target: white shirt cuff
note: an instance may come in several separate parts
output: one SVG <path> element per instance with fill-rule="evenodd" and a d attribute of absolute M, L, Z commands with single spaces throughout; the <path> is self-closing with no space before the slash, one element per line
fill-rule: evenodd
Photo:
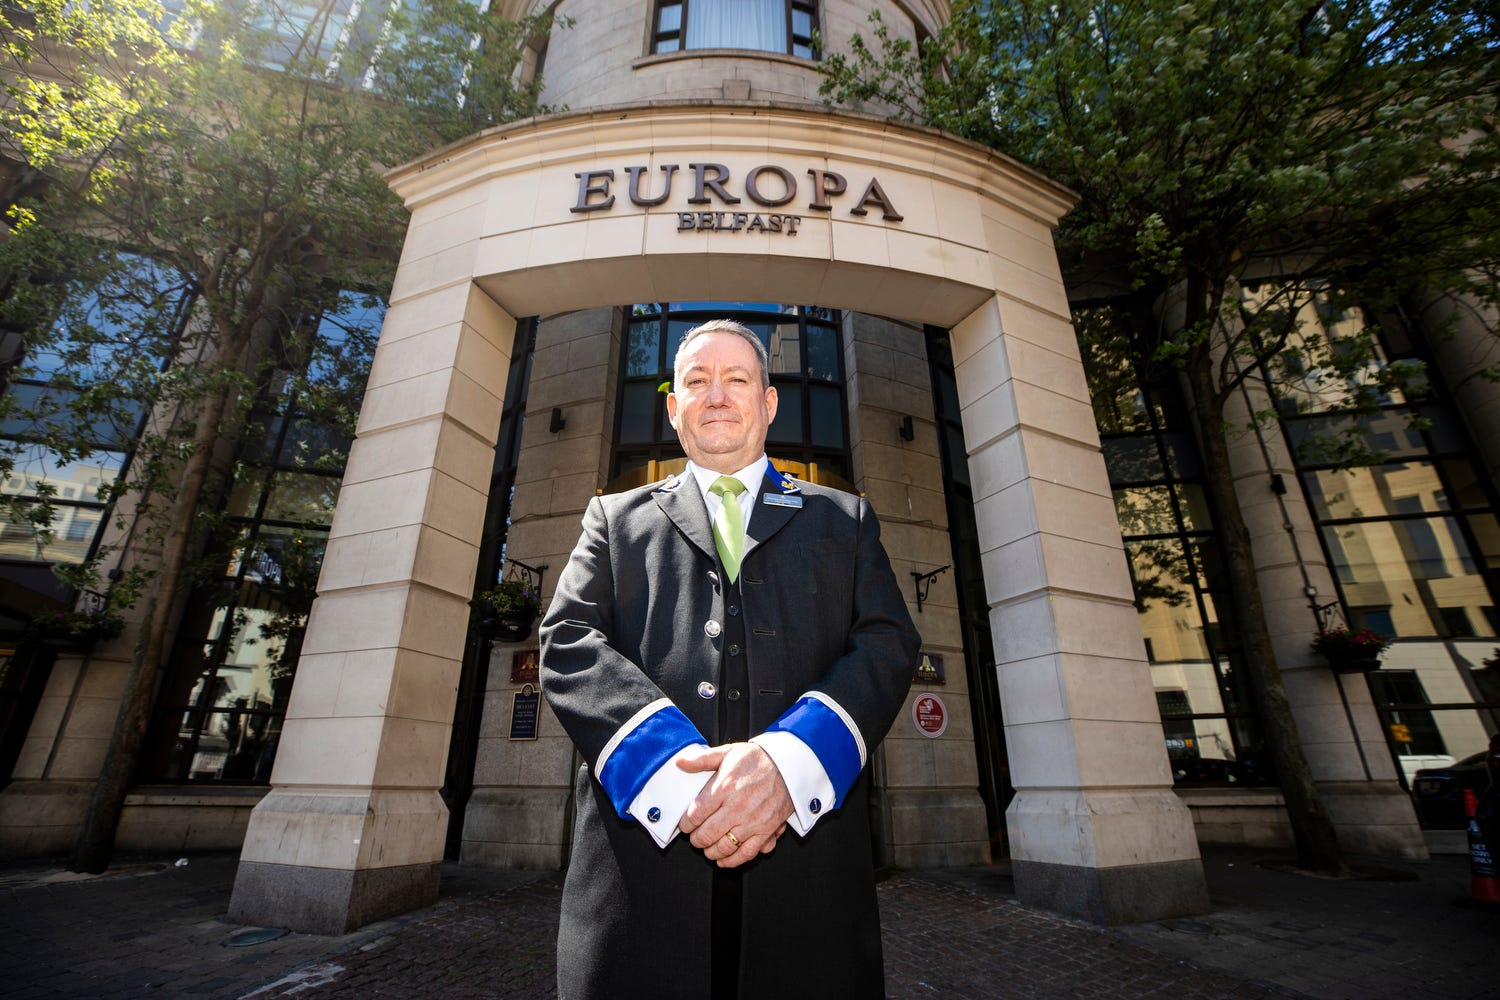
<path fill-rule="evenodd" d="M 666 847 L 679 832 L 678 824 L 686 810 L 712 776 L 714 771 L 686 772 L 675 765 L 684 755 L 708 749 L 705 744 L 695 744 L 679 751 L 661 765 L 630 804 L 628 811 L 651 835 L 660 847 Z"/>
<path fill-rule="evenodd" d="M 816 755 L 802 740 L 790 732 L 777 730 L 753 737 L 750 741 L 762 747 L 772 759 L 788 789 L 794 805 L 794 811 L 787 824 L 800 836 L 805 836 L 822 815 L 831 812 L 836 798 L 833 787 L 825 769 Z"/>

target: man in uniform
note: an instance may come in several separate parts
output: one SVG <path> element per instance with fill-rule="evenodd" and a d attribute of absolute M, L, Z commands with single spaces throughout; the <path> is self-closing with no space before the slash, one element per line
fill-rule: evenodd
<path fill-rule="evenodd" d="M 572 856 L 565 886 L 558 946 L 560 997 L 742 998 L 884 996 L 868 809 L 867 758 L 905 702 L 919 640 L 881 543 L 877 521 L 864 498 L 794 481 L 768 465 L 764 441 L 778 404 L 761 340 L 742 325 L 719 319 L 687 332 L 676 357 L 668 414 L 690 462 L 685 472 L 656 485 L 593 500 L 542 627 L 541 683 L 548 701 L 582 755 Z"/>

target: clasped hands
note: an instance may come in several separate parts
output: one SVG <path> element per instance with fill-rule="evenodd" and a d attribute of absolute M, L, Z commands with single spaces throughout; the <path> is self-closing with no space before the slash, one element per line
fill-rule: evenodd
<path fill-rule="evenodd" d="M 715 772 L 679 821 L 679 829 L 689 836 L 690 842 L 721 868 L 737 867 L 773 850 L 794 810 L 789 791 L 774 762 L 760 746 L 752 743 L 735 743 L 711 748 L 682 756 L 676 765 L 686 772 Z"/>

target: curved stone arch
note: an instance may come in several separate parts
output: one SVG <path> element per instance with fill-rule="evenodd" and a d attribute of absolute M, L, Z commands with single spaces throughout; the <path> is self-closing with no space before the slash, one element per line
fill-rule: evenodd
<path fill-rule="evenodd" d="M 1073 202 L 1069 192 L 1009 158 L 940 133 L 859 116 L 746 105 L 653 107 L 540 118 L 481 133 L 387 174 L 413 214 L 341 492 L 269 794 L 252 815 L 230 913 L 237 920 L 333 934 L 434 899 L 447 815 L 439 794 L 492 456 L 515 325 L 514 318 L 632 302 L 704 298 L 810 302 L 950 327 L 1017 796 L 1007 812 L 1017 889 L 1022 898 L 1110 923 L 1197 911 L 1207 903 L 1190 816 L 1174 794 L 1120 536 L 1050 231 Z M 736 212 L 746 208 L 800 217 L 796 230 L 683 229 L 681 212 Z M 799 180 L 799 198 L 784 205 L 756 204 L 743 187 L 748 173 L 767 164 Z M 670 197 L 629 199 L 626 168 L 676 165 Z M 845 178 L 844 192 L 819 199 L 800 184 L 825 182 L 831 171 Z M 859 204 L 872 177 L 881 197 Z"/>

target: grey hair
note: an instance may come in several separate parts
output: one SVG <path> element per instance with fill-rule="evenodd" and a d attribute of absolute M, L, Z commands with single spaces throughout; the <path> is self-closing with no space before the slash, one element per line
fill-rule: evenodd
<path fill-rule="evenodd" d="M 690 329 L 684 336 L 674 358 L 674 372 L 673 387 L 676 392 L 681 383 L 681 366 L 684 353 L 691 342 L 700 335 L 720 332 L 733 334 L 745 340 L 752 346 L 757 361 L 763 390 L 769 386 L 769 358 L 767 348 L 756 333 L 740 323 L 727 319 L 714 319 Z"/>

